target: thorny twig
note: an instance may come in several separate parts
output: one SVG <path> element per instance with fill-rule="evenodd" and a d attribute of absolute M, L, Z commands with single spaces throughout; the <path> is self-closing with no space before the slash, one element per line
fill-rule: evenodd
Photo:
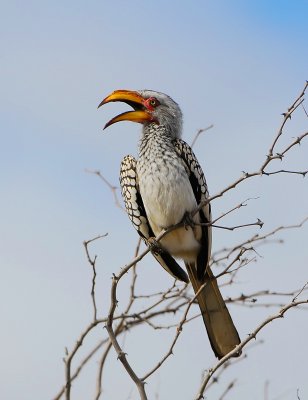
<path fill-rule="evenodd" d="M 125 323 L 125 317 L 129 312 L 134 302 L 135 298 L 134 293 L 137 276 L 136 271 L 136 264 L 133 267 L 133 272 L 131 284 L 130 289 L 131 295 L 129 299 L 128 304 L 123 314 L 120 319 L 120 321 L 116 327 L 114 331 L 112 331 L 112 325 L 111 328 L 111 334 L 113 334 L 115 338 L 121 333 L 123 332 Z M 97 387 L 95 400 L 98 400 L 101 394 L 102 390 L 102 378 L 103 368 L 108 355 L 113 343 L 112 339 L 109 334 L 110 339 L 107 347 L 105 350 L 100 362 L 99 367 L 97 378 L 97 382 L 96 387 Z M 135 258 L 138 254 L 140 249 L 141 240 L 139 238 L 135 251 Z M 109 314 L 106 319 L 106 328 L 109 320 Z"/>
<path fill-rule="evenodd" d="M 308 131 L 299 136 L 295 139 L 283 150 L 274 154 L 275 147 L 279 139 L 283 133 L 283 130 L 287 122 L 298 107 L 303 103 L 304 99 L 304 95 L 306 90 L 308 86 L 308 81 L 307 81 L 301 93 L 294 102 L 283 115 L 283 120 L 274 139 L 272 144 L 269 149 L 268 153 L 264 161 L 261 165 L 259 169 L 253 172 L 247 172 L 243 171 L 243 175 L 235 181 L 215 195 L 212 196 L 208 199 L 200 204 L 192 214 L 195 215 L 201 208 L 215 199 L 222 197 L 225 193 L 236 187 L 241 183 L 246 180 L 252 177 L 269 174 L 265 169 L 274 160 L 282 160 L 282 159 L 288 151 L 296 145 L 301 143 L 304 138 L 308 136 Z"/>
<path fill-rule="evenodd" d="M 155 372 L 167 359 L 172 353 L 173 355 L 173 350 L 178 339 L 182 331 L 184 325 L 187 319 L 187 316 L 191 306 L 195 301 L 200 293 L 204 288 L 205 284 L 203 284 L 199 289 L 192 299 L 189 301 L 183 316 L 177 328 L 176 334 L 168 351 L 166 355 L 159 361 L 157 365 L 142 378 L 143 382 L 145 380 Z"/>
<path fill-rule="evenodd" d="M 97 257 L 95 254 L 94 259 L 91 258 L 89 253 L 88 246 L 92 242 L 105 237 L 108 235 L 107 233 L 103 235 L 99 235 L 94 238 L 91 239 L 83 242 L 87 258 L 88 261 L 92 268 L 93 273 L 92 282 L 91 294 L 93 307 L 94 311 L 94 321 L 98 320 L 97 319 L 97 309 L 95 295 L 96 272 L 96 265 L 95 267 Z"/>
<path fill-rule="evenodd" d="M 144 381 L 137 376 L 127 359 L 126 355 L 119 344 L 113 327 L 113 321 L 114 313 L 116 308 L 117 302 L 116 293 L 117 295 L 117 285 L 122 276 L 126 274 L 130 268 L 136 264 L 136 263 L 129 265 L 122 269 L 118 276 L 114 275 L 112 279 L 111 294 L 111 302 L 106 325 L 106 329 L 108 333 L 111 342 L 117 354 L 119 359 L 129 375 L 136 385 L 140 395 L 140 400 L 147 400 L 147 397 L 144 386 Z"/>
<path fill-rule="evenodd" d="M 100 235 L 90 240 L 84 242 L 85 251 L 86 251 L 87 258 L 92 267 L 93 271 L 92 285 L 91 294 L 93 304 L 94 312 L 94 317 L 93 321 L 82 334 L 80 338 L 77 342 L 72 351 L 68 354 L 64 361 L 65 361 L 65 373 L 66 377 L 65 394 L 66 400 L 70 400 L 71 384 L 72 380 L 71 371 L 71 364 L 74 357 L 78 350 L 81 346 L 85 338 L 92 329 L 100 322 L 97 318 L 97 310 L 95 296 L 95 285 L 96 271 L 95 267 L 96 257 L 92 260 L 89 254 L 88 249 L 88 244 L 92 242 L 101 238 L 106 237 L 107 234 L 103 235 Z"/>

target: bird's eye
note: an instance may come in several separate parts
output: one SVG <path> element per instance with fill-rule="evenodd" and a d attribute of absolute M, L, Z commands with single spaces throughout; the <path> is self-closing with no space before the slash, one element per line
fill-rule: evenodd
<path fill-rule="evenodd" d="M 150 107 L 154 108 L 158 106 L 160 104 L 158 100 L 156 100 L 158 99 L 154 97 L 150 97 L 147 101 Z"/>

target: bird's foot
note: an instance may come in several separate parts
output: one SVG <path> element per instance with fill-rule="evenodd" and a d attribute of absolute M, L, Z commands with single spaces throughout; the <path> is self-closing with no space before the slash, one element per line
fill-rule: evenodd
<path fill-rule="evenodd" d="M 147 243 L 149 248 L 152 253 L 158 254 L 162 254 L 164 251 L 162 247 L 158 241 L 153 237 L 151 237 L 147 239 Z"/>
<path fill-rule="evenodd" d="M 190 213 L 189 212 L 185 212 L 181 222 L 184 224 L 184 227 L 187 231 L 189 227 L 193 228 L 195 227 L 195 223 Z"/>

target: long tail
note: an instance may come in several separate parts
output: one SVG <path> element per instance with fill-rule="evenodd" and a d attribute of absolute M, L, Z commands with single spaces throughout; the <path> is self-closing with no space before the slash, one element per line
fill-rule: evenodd
<path fill-rule="evenodd" d="M 219 359 L 223 357 L 232 350 L 240 343 L 240 338 L 218 287 L 217 281 L 209 267 L 203 280 L 201 282 L 197 277 L 197 271 L 194 263 L 186 263 L 188 274 L 194 290 L 196 294 L 201 286 L 205 283 L 204 287 L 197 298 L 207 332 L 212 348 L 215 354 Z M 236 356 L 240 356 L 239 352 Z"/>

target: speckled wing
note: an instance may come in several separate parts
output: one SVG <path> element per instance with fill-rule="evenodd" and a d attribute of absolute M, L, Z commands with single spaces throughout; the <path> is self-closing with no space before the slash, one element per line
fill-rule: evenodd
<path fill-rule="evenodd" d="M 209 197 L 207 186 L 204 174 L 200 165 L 194 153 L 189 145 L 184 141 L 180 139 L 175 139 L 174 142 L 175 150 L 183 161 L 185 165 L 194 194 L 198 205 Z M 201 250 L 198 255 L 197 264 L 197 275 L 200 280 L 204 277 L 211 253 L 212 235 L 211 226 L 202 226 Z M 208 203 L 199 211 L 201 223 L 207 223 L 211 221 L 211 205 Z"/>
<path fill-rule="evenodd" d="M 156 237 L 155 236 L 148 221 L 145 209 L 138 187 L 138 180 L 136 170 L 136 159 L 130 155 L 123 157 L 120 170 L 120 183 L 123 197 L 127 213 L 130 219 L 138 233 L 148 246 L 148 239 Z M 175 278 L 187 282 L 189 281 L 186 272 L 180 267 L 176 261 L 168 252 L 161 248 L 158 253 L 151 252 L 166 271 L 170 273 Z"/>
<path fill-rule="evenodd" d="M 211 226 L 204 225 L 202 228 L 201 245 L 199 253 L 195 262 L 186 263 L 187 271 L 195 293 L 199 293 L 197 298 L 203 319 L 210 341 L 213 350 L 215 354 L 219 359 L 223 357 L 237 346 L 240 342 L 240 338 L 230 315 L 218 286 L 218 284 L 209 266 L 209 261 L 211 249 Z M 176 139 L 174 143 L 176 151 L 186 165 L 188 176 L 198 205 L 208 198 L 207 186 L 203 172 L 190 146 L 180 139 Z M 211 221 L 211 213 L 210 204 L 206 204 L 199 212 L 201 222 L 207 223 Z M 235 355 L 240 355 L 240 352 Z"/>

